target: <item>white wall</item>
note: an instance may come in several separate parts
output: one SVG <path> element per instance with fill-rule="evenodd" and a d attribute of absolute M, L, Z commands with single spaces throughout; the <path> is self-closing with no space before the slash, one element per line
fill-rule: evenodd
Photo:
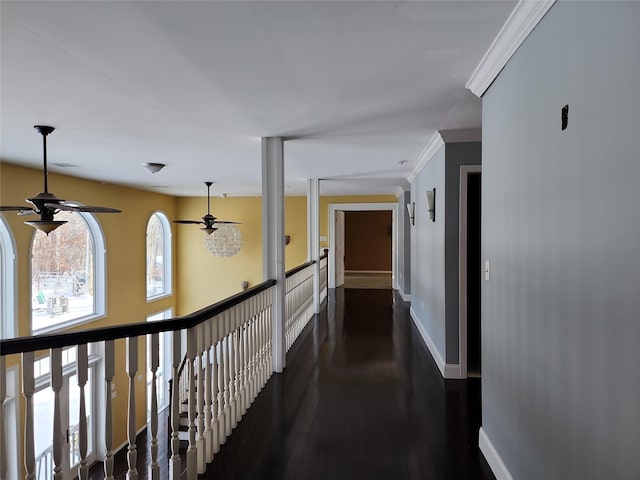
<path fill-rule="evenodd" d="M 553 6 L 485 94 L 483 104 L 483 257 L 491 261 L 491 280 L 483 283 L 482 387 L 483 433 L 514 479 L 640 479 L 640 458 L 637 441 L 640 434 L 640 348 L 640 321 L 638 302 L 640 295 L 640 222 L 638 218 L 640 167 L 638 136 L 640 125 L 640 2 L 558 2 Z M 561 107 L 569 103 L 569 125 L 566 131 L 560 131 Z"/>

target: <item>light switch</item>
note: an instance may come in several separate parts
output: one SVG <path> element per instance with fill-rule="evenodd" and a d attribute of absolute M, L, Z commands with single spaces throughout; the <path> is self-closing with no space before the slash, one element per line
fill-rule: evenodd
<path fill-rule="evenodd" d="M 489 281 L 490 279 L 490 261 L 486 260 L 485 262 L 484 277 L 486 281 Z"/>

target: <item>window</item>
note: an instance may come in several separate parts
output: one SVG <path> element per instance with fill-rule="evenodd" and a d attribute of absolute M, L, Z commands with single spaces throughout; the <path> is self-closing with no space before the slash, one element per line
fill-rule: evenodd
<path fill-rule="evenodd" d="M 105 313 L 105 258 L 104 240 L 100 227 L 92 215 L 84 213 L 59 212 L 57 217 L 68 222 L 49 234 L 38 231 L 34 233 L 31 251 L 32 311 L 32 330 L 34 334 L 47 332 L 93 319 Z"/>
<path fill-rule="evenodd" d="M 53 442 L 54 393 L 50 386 L 50 357 L 46 355 L 34 360 L 34 371 L 35 391 L 33 397 L 34 420 L 33 431 L 36 470 L 38 480 L 52 480 Z M 80 390 L 76 373 L 77 347 L 68 347 L 62 350 L 62 360 L 63 380 L 60 394 L 61 410 L 59 418 L 62 424 L 62 430 L 66 432 L 65 444 L 63 448 L 62 463 L 63 478 L 74 478 L 80 461 L 79 426 L 79 418 Z M 84 389 L 85 397 L 87 436 L 87 461 L 90 466 L 96 459 L 96 419 L 97 411 L 96 402 L 98 394 L 97 367 L 100 357 L 94 354 L 89 344 L 89 365 L 87 382 Z"/>
<path fill-rule="evenodd" d="M 5 222 L 4 218 L 0 217 L 0 338 L 12 338 L 16 334 L 15 299 L 16 292 L 14 286 L 16 283 L 15 274 L 16 270 L 15 265 L 15 242 L 7 224 Z"/>
<path fill-rule="evenodd" d="M 147 225 L 146 236 L 146 275 L 147 299 L 154 299 L 171 294 L 171 266 L 172 262 L 171 255 L 171 231 L 168 219 L 162 212 L 156 212 L 151 215 Z"/>

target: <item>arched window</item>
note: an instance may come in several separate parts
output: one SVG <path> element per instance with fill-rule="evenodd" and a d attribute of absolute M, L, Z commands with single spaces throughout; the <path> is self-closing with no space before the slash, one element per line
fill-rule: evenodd
<path fill-rule="evenodd" d="M 15 336 L 16 332 L 16 317 L 15 313 L 16 293 L 14 286 L 16 285 L 15 271 L 16 273 L 15 263 L 16 259 L 15 254 L 15 242 L 10 230 L 3 217 L 0 216 L 0 338 L 11 338 Z"/>
<path fill-rule="evenodd" d="M 91 214 L 82 213 L 59 212 L 57 218 L 68 222 L 47 235 L 39 230 L 34 233 L 31 251 L 32 307 L 32 330 L 34 334 L 47 332 L 97 318 L 105 314 L 105 253 L 104 240 L 100 226 Z"/>
<path fill-rule="evenodd" d="M 154 212 L 148 221 L 146 233 L 146 281 L 147 299 L 150 300 L 169 295 L 172 293 L 172 273 L 171 268 L 172 264 L 171 249 L 172 245 L 170 224 L 166 215 L 161 212 Z"/>

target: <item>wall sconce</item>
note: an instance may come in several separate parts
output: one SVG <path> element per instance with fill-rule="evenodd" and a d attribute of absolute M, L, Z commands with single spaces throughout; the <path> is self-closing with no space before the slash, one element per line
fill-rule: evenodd
<path fill-rule="evenodd" d="M 411 223 L 411 225 L 415 225 L 415 202 L 410 203 L 406 204 L 409 219 Z"/>
<path fill-rule="evenodd" d="M 436 195 L 436 189 L 435 187 L 431 190 L 426 190 L 425 194 L 427 206 L 427 210 L 429 213 L 430 219 L 435 223 L 435 217 Z"/>
<path fill-rule="evenodd" d="M 291 240 L 291 236 L 289 235 L 285 235 L 284 239 L 284 244 L 286 245 L 284 246 L 289 245 L 289 244 Z"/>

